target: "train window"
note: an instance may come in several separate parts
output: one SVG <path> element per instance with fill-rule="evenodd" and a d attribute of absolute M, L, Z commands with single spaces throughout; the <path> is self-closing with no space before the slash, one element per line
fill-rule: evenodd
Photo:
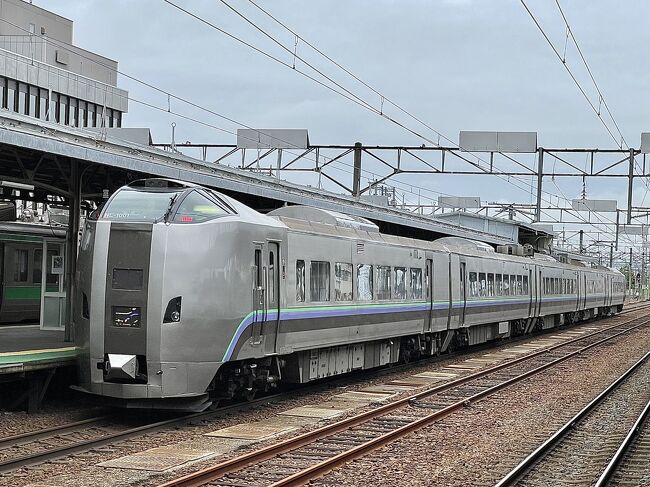
<path fill-rule="evenodd" d="M 161 221 L 167 212 L 172 200 L 180 193 L 177 191 L 154 191 L 132 190 L 123 189 L 117 192 L 106 207 L 103 214 L 103 219 L 114 220 L 141 221 Z"/>
<path fill-rule="evenodd" d="M 357 264 L 357 299 L 360 301 L 368 301 L 372 300 L 373 292 L 373 270 L 371 265 L 367 264 Z"/>
<path fill-rule="evenodd" d="M 310 267 L 310 297 L 311 301 L 330 301 L 330 263 L 323 261 L 312 261 Z"/>
<path fill-rule="evenodd" d="M 523 275 L 523 294 L 527 296 L 529 295 L 529 289 L 528 276 Z"/>
<path fill-rule="evenodd" d="M 523 295 L 523 276 L 519 275 L 517 277 L 517 295 Z"/>
<path fill-rule="evenodd" d="M 510 296 L 516 296 L 517 294 L 517 276 L 510 274 Z"/>
<path fill-rule="evenodd" d="M 179 206 L 173 221 L 184 223 L 198 223 L 206 221 L 222 215 L 227 214 L 226 210 L 218 205 L 212 200 L 198 191 L 192 191 L 185 197 Z"/>
<path fill-rule="evenodd" d="M 58 291 L 59 287 L 59 280 L 60 276 L 63 277 L 63 275 L 51 273 L 54 258 L 60 256 L 62 250 L 60 246 L 56 245 L 52 246 L 48 245 L 47 260 L 46 264 L 47 266 L 46 283 L 48 286 L 48 291 Z"/>
<path fill-rule="evenodd" d="M 431 297 L 431 289 L 430 282 L 431 284 L 430 271 L 430 265 L 427 265 L 425 269 L 425 279 L 426 297 L 428 301 Z"/>
<path fill-rule="evenodd" d="M 495 274 L 495 293 L 500 296 L 503 295 L 503 286 L 502 275 L 500 274 Z"/>
<path fill-rule="evenodd" d="M 348 263 L 337 263 L 335 265 L 335 301 L 351 301 L 353 296 L 352 295 L 353 284 L 352 283 L 352 264 Z"/>
<path fill-rule="evenodd" d="M 269 271 L 268 282 L 268 300 L 270 304 L 275 304 L 275 290 L 276 286 L 275 267 L 275 253 L 271 250 L 269 252 L 268 273 Z"/>
<path fill-rule="evenodd" d="M 503 276 L 503 295 L 505 296 L 509 296 L 510 294 L 510 290 L 509 275 L 505 274 Z"/>
<path fill-rule="evenodd" d="M 304 260 L 296 260 L 296 302 L 305 302 L 305 264 Z"/>
<path fill-rule="evenodd" d="M 410 293 L 411 299 L 422 299 L 422 270 L 418 268 L 410 268 Z"/>
<path fill-rule="evenodd" d="M 406 280 L 406 268 L 397 267 L 394 270 L 395 274 L 394 299 L 406 299 L 407 295 Z"/>
<path fill-rule="evenodd" d="M 14 252 L 14 282 L 26 282 L 28 279 L 28 249 L 16 249 Z"/>
<path fill-rule="evenodd" d="M 494 282 L 494 274 L 488 272 L 487 277 L 487 296 L 492 297 L 495 295 Z"/>
<path fill-rule="evenodd" d="M 383 300 L 390 299 L 391 295 L 391 266 L 376 266 L 377 274 L 377 300 Z"/>
<path fill-rule="evenodd" d="M 35 249 L 34 254 L 34 262 L 33 267 L 32 282 L 35 284 L 40 284 L 42 281 L 42 249 Z"/>
<path fill-rule="evenodd" d="M 487 294 L 487 285 L 486 274 L 484 273 L 479 273 L 479 296 L 484 298 Z"/>
<path fill-rule="evenodd" d="M 479 295 L 477 277 L 477 273 L 475 272 L 470 272 L 469 275 L 469 283 L 470 297 L 478 297 Z"/>

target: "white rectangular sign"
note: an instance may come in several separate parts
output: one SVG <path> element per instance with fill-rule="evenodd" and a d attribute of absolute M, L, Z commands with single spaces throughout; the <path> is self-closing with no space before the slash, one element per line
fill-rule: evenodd
<path fill-rule="evenodd" d="M 617 200 L 607 200 L 585 199 L 572 199 L 572 208 L 577 211 L 611 212 L 616 212 L 617 208 Z"/>
<path fill-rule="evenodd" d="M 309 145 L 308 132 L 306 129 L 237 129 L 237 148 L 244 149 L 307 149 Z"/>
<path fill-rule="evenodd" d="M 519 153 L 533 153 L 537 151 L 537 132 L 504 132 L 482 131 L 461 131 L 459 135 L 459 146 L 461 150 L 472 152 L 496 152 Z"/>
<path fill-rule="evenodd" d="M 480 208 L 481 206 L 480 197 L 456 197 L 454 196 L 450 197 L 440 196 L 438 199 L 438 206 L 445 208 Z"/>

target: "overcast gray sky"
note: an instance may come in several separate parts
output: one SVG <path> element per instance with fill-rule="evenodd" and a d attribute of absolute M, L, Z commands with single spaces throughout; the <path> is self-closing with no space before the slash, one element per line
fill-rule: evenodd
<path fill-rule="evenodd" d="M 259 0 L 259 4 L 382 93 L 457 143 L 459 130 L 538 131 L 540 147 L 615 147 L 613 142 L 521 5 L 517 0 L 377 0 L 337 1 Z M 75 44 L 119 61 L 120 70 L 256 128 L 308 128 L 312 143 L 323 144 L 421 145 L 425 141 L 187 16 L 160 0 L 33 0 L 38 5 L 75 20 Z M 629 145 L 639 147 L 640 132 L 650 131 L 650 72 L 648 65 L 650 2 L 562 0 L 561 4 L 595 77 Z M 400 181 L 432 190 L 462 196 L 480 195 L 484 201 L 531 201 L 531 195 L 492 177 L 399 177 Z M 235 143 L 233 136 L 131 103 L 124 125 L 151 127 L 156 142 L 169 142 L 171 121 L 177 122 L 176 141 Z M 273 45 L 218 0 L 193 0 L 179 3 L 204 18 L 291 63 L 291 56 Z M 526 1 L 560 52 L 564 51 L 566 30 L 555 1 L 530 0 Z M 298 52 L 377 107 L 381 100 L 298 42 Z M 295 40 L 244 0 L 227 1 L 291 48 Z M 621 209 L 625 206 L 625 181 L 586 181 L 589 198 L 617 198 Z M 565 57 L 596 106 L 599 99 L 570 40 Z M 133 97 L 167 107 L 167 98 L 122 77 L 119 82 Z M 581 181 L 545 181 L 545 190 L 572 198 L 580 195 Z M 237 126 L 173 101 L 171 109 L 233 131 Z M 386 111 L 435 140 L 437 136 L 384 104 Z M 639 180 L 634 203 L 640 204 L 647 190 Z M 380 169 L 368 162 L 366 169 Z M 575 162 L 584 167 L 583 156 Z"/>

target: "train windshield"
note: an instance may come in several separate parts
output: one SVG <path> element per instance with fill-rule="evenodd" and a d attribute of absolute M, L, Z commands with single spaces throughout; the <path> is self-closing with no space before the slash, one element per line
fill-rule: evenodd
<path fill-rule="evenodd" d="M 108 220 L 131 221 L 162 221 L 170 209 L 175 199 L 183 191 L 179 190 L 167 190 L 163 191 L 159 190 L 151 191 L 142 190 L 122 189 L 114 196 L 105 209 L 102 218 Z"/>

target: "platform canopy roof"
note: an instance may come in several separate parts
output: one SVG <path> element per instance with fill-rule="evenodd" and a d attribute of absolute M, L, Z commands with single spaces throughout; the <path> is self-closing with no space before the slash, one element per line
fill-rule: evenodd
<path fill-rule="evenodd" d="M 432 239 L 449 235 L 481 240 L 495 245 L 513 242 L 505 236 L 475 229 L 469 229 L 425 215 L 416 214 L 316 188 L 295 184 L 275 178 L 215 163 L 198 160 L 176 152 L 171 152 L 117 138 L 119 134 L 114 131 L 110 134 L 67 127 L 4 111 L 0 115 L 0 179 L 34 185 L 32 198 L 44 200 L 50 195 L 57 195 L 65 202 L 71 195 L 75 175 L 80 178 L 82 199 L 100 201 L 119 187 L 135 179 L 152 176 L 178 179 L 203 185 L 225 192 L 254 208 L 265 212 L 289 204 L 312 206 L 370 220 L 378 225 L 382 232 L 425 239 Z M 0 199 L 11 199 L 12 192 L 5 189 Z"/>

